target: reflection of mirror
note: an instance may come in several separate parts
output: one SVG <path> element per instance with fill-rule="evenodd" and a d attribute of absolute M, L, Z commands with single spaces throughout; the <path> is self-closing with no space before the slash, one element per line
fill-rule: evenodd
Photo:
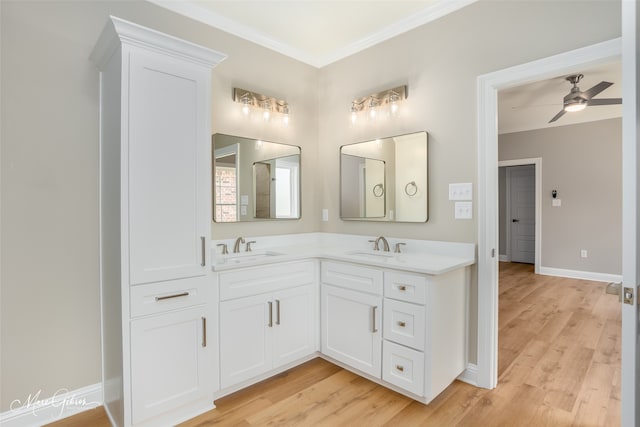
<path fill-rule="evenodd" d="M 269 219 L 300 219 L 300 147 L 220 134 L 213 135 L 214 212 L 213 219 L 217 222 L 255 221 Z"/>
<path fill-rule="evenodd" d="M 400 222 L 426 222 L 428 217 L 427 164 L 427 132 L 420 132 L 412 134 L 341 146 L 341 218 L 351 220 L 393 221 Z"/>
<path fill-rule="evenodd" d="M 341 216 L 349 218 L 385 218 L 385 161 L 352 155 L 342 154 L 341 159 L 341 185 L 342 203 Z"/>

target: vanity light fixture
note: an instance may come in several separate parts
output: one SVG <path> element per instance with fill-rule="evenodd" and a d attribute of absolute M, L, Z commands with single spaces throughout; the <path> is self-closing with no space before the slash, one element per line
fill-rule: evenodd
<path fill-rule="evenodd" d="M 353 100 L 351 104 L 351 121 L 353 125 L 357 120 L 358 113 L 364 111 L 368 111 L 371 120 L 375 120 L 379 113 L 386 111 L 392 116 L 396 116 L 399 108 L 399 103 L 408 97 L 407 86 L 403 85 L 395 88 L 389 89 L 360 98 Z"/>
<path fill-rule="evenodd" d="M 265 122 L 271 121 L 273 114 L 281 115 L 283 124 L 286 126 L 290 123 L 290 108 L 288 103 L 284 100 L 282 100 L 255 92 L 239 88 L 233 88 L 233 101 L 242 104 L 241 109 L 243 116 L 247 117 L 251 115 L 252 109 L 260 111 L 262 117 Z"/>

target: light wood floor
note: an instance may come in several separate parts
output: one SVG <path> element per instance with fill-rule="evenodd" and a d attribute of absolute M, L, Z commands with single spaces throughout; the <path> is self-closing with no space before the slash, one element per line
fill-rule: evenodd
<path fill-rule="evenodd" d="M 535 275 L 531 265 L 500 263 L 499 335 L 499 386 L 493 390 L 484 390 L 456 381 L 430 404 L 425 406 L 320 359 L 316 359 L 251 387 L 216 401 L 217 408 L 185 423 L 181 427 L 229 426 L 466 426 L 620 426 L 620 336 L 621 326 L 620 307 L 616 297 L 604 293 L 605 284 L 594 282 Z M 105 427 L 109 425 L 101 407 L 51 425 Z"/>

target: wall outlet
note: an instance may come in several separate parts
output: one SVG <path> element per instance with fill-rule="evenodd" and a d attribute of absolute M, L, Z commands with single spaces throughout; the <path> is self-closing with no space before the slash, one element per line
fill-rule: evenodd
<path fill-rule="evenodd" d="M 588 251 L 586 249 L 582 249 L 580 252 L 581 259 L 582 258 L 587 258 L 588 256 Z"/>
<path fill-rule="evenodd" d="M 472 202 L 455 202 L 455 213 L 454 215 L 455 219 L 472 219 Z"/>
<path fill-rule="evenodd" d="M 328 209 L 322 209 L 322 221 L 327 222 L 329 220 L 329 216 Z"/>

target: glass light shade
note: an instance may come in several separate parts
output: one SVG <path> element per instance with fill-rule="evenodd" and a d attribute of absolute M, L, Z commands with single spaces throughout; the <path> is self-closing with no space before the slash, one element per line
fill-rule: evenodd
<path fill-rule="evenodd" d="M 568 103 L 564 106 L 564 110 L 567 112 L 576 112 L 581 111 L 585 109 L 587 105 L 587 101 L 579 100 L 569 103 Z"/>

